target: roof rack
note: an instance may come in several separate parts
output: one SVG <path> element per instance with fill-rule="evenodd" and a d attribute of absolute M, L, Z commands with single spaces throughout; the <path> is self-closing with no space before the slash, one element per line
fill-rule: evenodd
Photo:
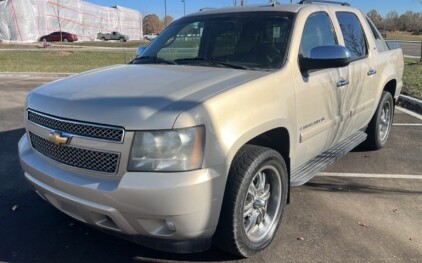
<path fill-rule="evenodd" d="M 336 4 L 344 6 L 350 6 L 350 4 L 346 2 L 329 1 L 325 0 L 303 0 L 298 3 L 300 4 L 308 4 L 317 3 L 332 4 Z"/>

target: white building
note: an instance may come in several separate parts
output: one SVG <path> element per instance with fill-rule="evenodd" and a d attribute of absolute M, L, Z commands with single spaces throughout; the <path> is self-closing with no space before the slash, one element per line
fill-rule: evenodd
<path fill-rule="evenodd" d="M 123 34 L 128 35 L 130 40 L 138 40 L 142 38 L 142 18 L 139 11 L 119 6 L 113 7 L 108 7 L 95 5 L 88 2 L 76 0 L 0 0 L 0 40 L 4 41 L 23 42 L 32 42 L 37 41 L 42 36 L 59 30 L 59 21 L 63 31 L 77 35 L 79 40 L 87 41 L 90 40 L 95 40 L 98 32 L 109 33 L 113 31 L 117 31 Z"/>

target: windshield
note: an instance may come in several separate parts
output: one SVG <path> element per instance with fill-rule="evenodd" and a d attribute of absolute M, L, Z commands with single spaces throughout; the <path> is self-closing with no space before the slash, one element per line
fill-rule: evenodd
<path fill-rule="evenodd" d="M 227 67 L 241 69 L 258 69 L 267 70 L 280 68 L 284 60 L 294 14 L 281 12 L 239 12 L 220 14 L 191 16 L 180 19 L 167 28 L 141 55 L 131 63 L 136 64 L 164 64 L 193 65 L 217 67 Z"/>

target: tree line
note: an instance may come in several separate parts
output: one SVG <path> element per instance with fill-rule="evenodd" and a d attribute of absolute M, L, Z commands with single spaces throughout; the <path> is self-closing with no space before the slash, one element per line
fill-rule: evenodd
<path fill-rule="evenodd" d="M 404 31 L 411 32 L 417 34 L 422 34 L 422 12 L 418 12 L 408 11 L 403 14 L 399 16 L 396 11 L 392 11 L 387 14 L 384 18 L 375 10 L 370 10 L 367 15 L 372 20 L 376 27 L 385 31 Z"/>
<path fill-rule="evenodd" d="M 155 33 L 159 33 L 164 30 L 167 26 L 171 24 L 174 20 L 172 16 L 167 16 L 163 19 L 161 19 L 155 14 L 149 14 L 143 17 L 143 30 L 144 34 Z"/>

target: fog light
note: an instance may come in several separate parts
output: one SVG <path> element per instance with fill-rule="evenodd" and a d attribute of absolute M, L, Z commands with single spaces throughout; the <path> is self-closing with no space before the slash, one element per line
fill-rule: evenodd
<path fill-rule="evenodd" d="M 174 222 L 167 219 L 165 219 L 165 222 L 168 229 L 174 232 L 176 231 L 176 227 L 174 223 Z"/>

